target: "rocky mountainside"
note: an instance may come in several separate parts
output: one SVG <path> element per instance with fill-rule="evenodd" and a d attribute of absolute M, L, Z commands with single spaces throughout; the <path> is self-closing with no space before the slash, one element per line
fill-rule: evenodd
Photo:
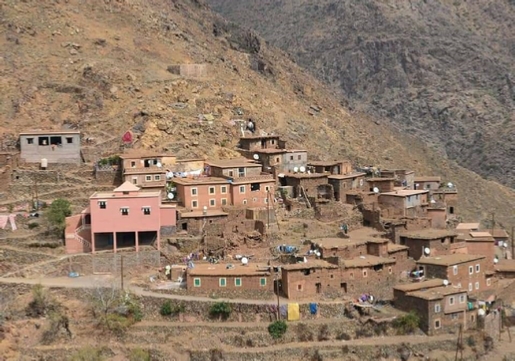
<path fill-rule="evenodd" d="M 89 142 L 91 152 L 99 156 L 119 153 L 123 134 L 132 129 L 137 139 L 135 146 L 169 152 L 182 157 L 204 157 L 224 158 L 236 155 L 235 148 L 240 132 L 237 120 L 249 117 L 256 119 L 258 129 L 283 135 L 293 147 L 307 147 L 313 159 L 349 158 L 356 164 L 386 167 L 405 167 L 415 170 L 421 175 L 440 174 L 447 181 L 456 182 L 461 195 L 461 213 L 469 220 L 486 219 L 494 208 L 497 212 L 496 219 L 509 224 L 513 219 L 503 219 L 515 206 L 515 194 L 512 190 L 480 177 L 422 145 L 419 141 L 389 128 L 387 124 L 355 111 L 351 114 L 328 89 L 291 61 L 284 53 L 269 46 L 251 31 L 244 31 L 216 16 L 200 0 L 121 0 L 117 1 L 53 0 L 2 0 L 0 10 L 0 89 L 0 147 L 5 149 L 14 145 L 17 132 L 29 129 L 80 129 Z M 206 66 L 206 71 L 177 76 L 175 65 L 199 64 Z"/>
<path fill-rule="evenodd" d="M 360 109 L 389 121 L 403 133 L 415 135 L 431 147 L 486 178 L 515 187 L 515 148 L 512 141 L 515 129 L 515 0 L 409 0 L 269 0 L 265 1 L 209 0 L 213 8 L 234 22 L 254 29 L 270 42 L 288 52 L 297 62 L 319 78 L 339 89 L 354 109 Z"/>

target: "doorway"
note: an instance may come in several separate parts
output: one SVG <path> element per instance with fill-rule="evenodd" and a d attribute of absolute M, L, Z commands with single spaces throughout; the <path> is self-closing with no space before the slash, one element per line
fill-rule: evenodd
<path fill-rule="evenodd" d="M 316 293 L 319 294 L 321 293 L 322 289 L 322 284 L 320 283 L 316 283 Z"/>

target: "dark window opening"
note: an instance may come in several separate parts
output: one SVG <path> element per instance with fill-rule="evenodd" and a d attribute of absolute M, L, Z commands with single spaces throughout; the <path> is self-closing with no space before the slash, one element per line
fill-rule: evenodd
<path fill-rule="evenodd" d="M 238 173 L 239 177 L 244 177 L 245 175 L 245 168 L 238 168 Z"/>
<path fill-rule="evenodd" d="M 124 196 L 125 195 L 129 195 L 129 192 L 127 191 L 123 191 Z"/>
<path fill-rule="evenodd" d="M 131 163 L 131 167 L 135 167 L 136 166 L 136 162 L 135 161 L 131 161 L 130 165 Z"/>
<path fill-rule="evenodd" d="M 341 286 L 339 287 L 343 289 L 346 294 L 347 292 L 347 283 L 342 283 L 339 285 Z"/>
<path fill-rule="evenodd" d="M 301 155 L 298 155 L 298 160 L 301 160 Z"/>
<path fill-rule="evenodd" d="M 182 223 L 181 228 L 183 231 L 187 231 L 188 230 L 187 223 Z"/>
<path fill-rule="evenodd" d="M 297 286 L 297 290 L 300 291 L 302 291 L 302 285 L 298 284 Z"/>
<path fill-rule="evenodd" d="M 445 243 L 445 238 L 442 238 L 441 241 L 442 244 Z"/>
<path fill-rule="evenodd" d="M 42 146 L 46 146 L 49 145 L 49 138 L 47 137 L 38 137 L 38 145 Z"/>
<path fill-rule="evenodd" d="M 452 214 L 454 214 L 454 207 L 450 207 L 449 209 L 449 213 Z"/>
<path fill-rule="evenodd" d="M 66 140 L 67 144 L 72 144 L 73 142 L 73 138 L 71 137 L 67 137 Z"/>
<path fill-rule="evenodd" d="M 332 279 L 334 279 L 334 275 L 331 274 L 330 277 Z"/>
<path fill-rule="evenodd" d="M 32 138 L 27 138 L 27 144 L 33 144 L 34 143 L 34 139 Z"/>
<path fill-rule="evenodd" d="M 146 167 L 150 167 L 156 165 L 157 165 L 158 161 L 157 159 L 147 159 L 145 160 L 144 161 L 144 166 Z"/>
<path fill-rule="evenodd" d="M 62 138 L 59 136 L 54 136 L 50 137 L 50 144 L 53 145 L 61 145 L 62 143 Z"/>
<path fill-rule="evenodd" d="M 260 183 L 252 183 L 251 186 L 251 191 L 259 191 L 260 189 Z"/>
<path fill-rule="evenodd" d="M 290 156 L 290 160 L 293 161 L 293 156 Z"/>
<path fill-rule="evenodd" d="M 321 293 L 322 287 L 321 283 L 316 283 L 316 293 Z"/>
<path fill-rule="evenodd" d="M 123 216 L 127 216 L 129 213 L 129 209 L 127 208 L 121 208 L 121 213 Z"/>
<path fill-rule="evenodd" d="M 376 265 L 373 267 L 374 271 L 378 271 L 383 270 L 384 265 L 380 264 L 381 265 Z"/>
<path fill-rule="evenodd" d="M 104 201 L 100 201 L 99 204 L 99 208 L 102 209 L 106 209 L 106 202 Z"/>
<path fill-rule="evenodd" d="M 151 213 L 151 211 L 149 207 L 144 207 L 143 210 L 143 214 L 146 215 L 150 215 Z"/>
<path fill-rule="evenodd" d="M 304 271 L 303 269 L 303 274 L 306 275 L 310 275 L 311 271 L 310 269 L 305 269 Z"/>

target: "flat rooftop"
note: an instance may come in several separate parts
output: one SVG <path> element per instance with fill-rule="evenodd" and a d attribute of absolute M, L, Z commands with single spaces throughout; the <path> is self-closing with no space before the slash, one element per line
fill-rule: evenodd
<path fill-rule="evenodd" d="M 366 179 L 367 182 L 389 182 L 397 180 L 395 179 L 397 178 L 392 178 L 382 177 L 384 178 L 378 177 L 371 177 Z"/>
<path fill-rule="evenodd" d="M 263 264 L 254 264 L 250 263 L 247 265 L 243 265 L 239 263 L 225 264 L 194 264 L 194 268 L 187 269 L 187 274 L 191 276 L 212 276 L 216 277 L 221 276 L 266 276 L 270 275 L 270 266 Z"/>
<path fill-rule="evenodd" d="M 161 197 L 161 191 L 141 191 L 137 192 L 133 192 L 130 194 L 124 194 L 121 192 L 95 192 L 89 199 L 106 199 L 106 200 L 114 198 L 124 198 L 128 199 L 135 198 L 146 198 Z"/>
<path fill-rule="evenodd" d="M 327 178 L 328 176 L 328 174 L 324 173 L 284 173 L 284 177 L 295 178 L 299 179 L 316 178 Z"/>
<path fill-rule="evenodd" d="M 35 130 L 33 131 L 27 131 L 19 133 L 19 136 L 27 136 L 48 135 L 65 135 L 63 134 L 77 135 L 81 133 L 80 131 L 65 130 L 61 131 L 54 131 L 56 130 L 49 131 L 39 130 Z"/>
<path fill-rule="evenodd" d="M 495 271 L 500 272 L 514 272 L 515 274 L 515 260 L 513 259 L 501 259 L 494 267 Z"/>
<path fill-rule="evenodd" d="M 414 239 L 433 240 L 448 237 L 454 237 L 459 236 L 457 232 L 453 230 L 435 229 L 428 228 L 428 229 L 417 230 L 413 231 L 401 232 L 399 236 Z"/>
<path fill-rule="evenodd" d="M 406 246 L 405 246 L 397 244 L 389 243 L 387 247 L 387 252 L 390 253 L 394 253 L 400 251 L 410 249 Z"/>
<path fill-rule="evenodd" d="M 398 290 L 405 292 L 409 292 L 422 290 L 424 289 L 438 287 L 443 286 L 443 281 L 445 280 L 436 278 L 434 279 L 425 280 L 421 282 L 413 282 L 394 286 L 393 289 Z"/>
<path fill-rule="evenodd" d="M 245 136 L 240 138 L 240 140 L 253 140 L 270 139 L 279 139 L 280 137 L 280 135 L 272 135 L 266 134 L 268 135 L 245 135 Z"/>
<path fill-rule="evenodd" d="M 405 197 L 422 194 L 430 192 L 427 190 L 399 190 L 397 191 L 382 193 L 379 195 L 384 196 L 388 196 Z"/>
<path fill-rule="evenodd" d="M 456 254 L 451 255 L 444 255 L 436 257 L 424 257 L 415 262 L 418 264 L 425 264 L 443 266 L 450 266 L 482 259 L 486 257 L 482 255 Z"/>
<path fill-rule="evenodd" d="M 322 248 L 326 249 L 337 248 L 344 248 L 350 246 L 361 245 L 365 245 L 367 242 L 367 240 L 360 239 L 344 238 L 339 238 L 336 237 L 332 238 L 326 238 L 314 239 L 310 242 L 317 244 Z"/>
<path fill-rule="evenodd" d="M 287 270 L 293 270 L 314 269 L 323 269 L 321 268 L 329 269 L 333 269 L 340 268 L 336 265 L 328 262 L 324 260 L 308 260 L 307 262 L 303 262 L 294 264 L 290 264 L 282 266 L 281 267 L 282 269 Z"/>
<path fill-rule="evenodd" d="M 364 255 L 348 260 L 343 260 L 343 264 L 345 268 L 357 268 L 374 266 L 384 264 L 392 264 L 397 261 L 394 259 L 374 256 L 372 255 Z"/>
<path fill-rule="evenodd" d="M 414 181 L 417 182 L 441 182 L 441 177 L 439 176 L 417 176 L 419 177 L 414 177 Z"/>
<path fill-rule="evenodd" d="M 258 163 L 249 160 L 245 158 L 238 158 L 234 159 L 230 159 L 211 161 L 206 161 L 207 164 L 212 167 L 223 168 L 230 168 L 251 167 L 255 167 L 259 168 L 263 166 L 262 165 Z"/>
<path fill-rule="evenodd" d="M 449 295 L 461 293 L 465 293 L 467 291 L 464 289 L 455 287 L 451 285 L 443 286 L 429 289 L 425 290 L 416 291 L 408 293 L 409 296 L 418 298 L 426 300 L 437 300 Z"/>
<path fill-rule="evenodd" d="M 118 156 L 122 159 L 131 159 L 150 158 L 158 158 L 165 157 L 165 155 L 164 154 L 155 152 L 150 150 L 140 149 L 132 149 Z M 171 155 L 167 157 L 175 157 Z"/>
<path fill-rule="evenodd" d="M 224 212 L 221 210 L 207 210 L 206 214 L 202 211 L 181 211 L 180 214 L 180 218 L 186 219 L 199 218 L 220 217 L 224 216 L 228 216 L 228 213 Z"/>
<path fill-rule="evenodd" d="M 190 185 L 211 184 L 229 184 L 229 181 L 227 179 L 219 177 L 215 177 L 199 176 L 201 177 L 191 178 L 182 178 L 174 177 L 173 180 L 174 183 L 184 185 Z"/>
<path fill-rule="evenodd" d="M 349 161 L 339 161 L 336 160 L 332 161 L 309 161 L 307 164 L 311 166 L 335 166 L 339 165 L 343 163 L 347 163 Z"/>
<path fill-rule="evenodd" d="M 480 225 L 480 223 L 459 223 L 456 228 L 456 230 L 470 230 L 479 229 Z"/>
<path fill-rule="evenodd" d="M 489 232 L 494 236 L 492 237 L 501 238 L 508 238 L 509 236 L 509 235 L 506 230 L 498 228 L 495 228 L 492 233 L 492 231 Z"/>
<path fill-rule="evenodd" d="M 362 177 L 366 176 L 366 173 L 356 172 L 357 173 L 353 173 L 344 175 L 329 175 L 328 178 L 331 179 L 341 180 L 354 178 L 358 177 Z"/>
<path fill-rule="evenodd" d="M 484 231 L 480 231 L 474 232 L 475 231 L 469 233 L 469 235 L 473 238 L 491 238 L 492 236 L 490 232 Z"/>

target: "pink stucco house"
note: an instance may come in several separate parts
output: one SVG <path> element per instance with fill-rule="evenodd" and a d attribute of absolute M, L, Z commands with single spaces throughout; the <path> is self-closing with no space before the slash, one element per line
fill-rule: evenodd
<path fill-rule="evenodd" d="M 89 207 L 80 214 L 66 218 L 65 240 L 67 253 L 73 253 L 94 252 L 102 250 L 112 250 L 116 252 L 118 248 L 134 248 L 138 252 L 141 245 L 153 245 L 160 250 L 160 235 L 169 234 L 175 232 L 176 220 L 176 205 L 162 205 L 160 191 L 142 191 L 135 185 L 127 181 L 111 192 L 96 192 L 89 198 Z"/>

